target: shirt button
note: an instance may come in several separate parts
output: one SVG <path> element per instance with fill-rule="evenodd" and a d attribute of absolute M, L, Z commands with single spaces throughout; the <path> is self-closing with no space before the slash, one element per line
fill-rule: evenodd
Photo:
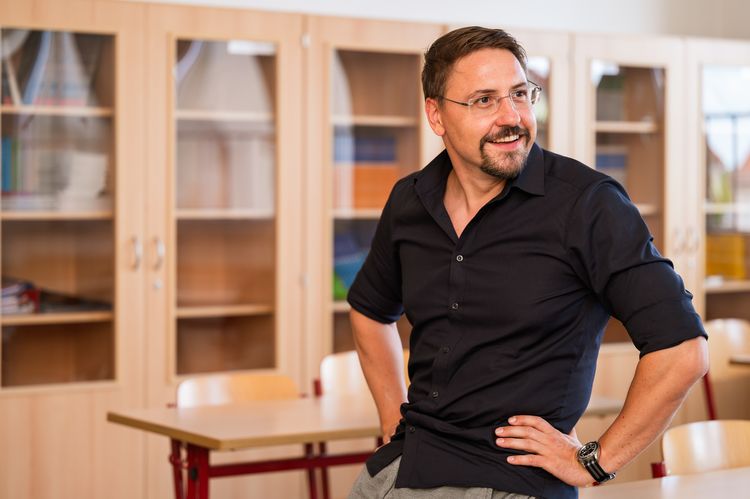
<path fill-rule="evenodd" d="M 432 398 L 437 398 L 439 396 L 439 392 L 437 391 L 433 391 L 431 394 Z"/>
<path fill-rule="evenodd" d="M 416 429 L 414 426 L 410 426 L 409 425 L 408 430 L 410 433 L 415 433 Z"/>
<path fill-rule="evenodd" d="M 450 349 L 451 348 L 447 347 L 448 346 L 442 348 L 442 353 L 446 354 L 449 353 Z"/>
<path fill-rule="evenodd" d="M 456 259 L 458 262 L 462 262 L 464 259 L 465 258 L 461 255 L 457 255 Z"/>
<path fill-rule="evenodd" d="M 458 310 L 459 308 L 459 304 L 456 302 L 455 302 L 451 304 L 450 307 L 453 310 Z"/>

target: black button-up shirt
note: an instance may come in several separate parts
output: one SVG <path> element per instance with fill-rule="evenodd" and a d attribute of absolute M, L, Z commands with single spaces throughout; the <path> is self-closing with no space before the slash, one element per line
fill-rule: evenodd
<path fill-rule="evenodd" d="M 534 144 L 523 172 L 477 213 L 458 238 L 443 203 L 446 181 L 453 166 L 445 150 L 423 169 L 397 182 L 383 211 L 370 252 L 347 297 L 352 308 L 381 323 L 395 322 L 404 311 L 411 324 L 408 403 L 402 405 L 403 420 L 391 443 L 380 449 L 366 464 L 372 475 L 402 454 L 396 487 L 427 488 L 442 486 L 484 487 L 541 497 L 575 497 L 578 492 L 542 469 L 509 465 L 505 458 L 516 451 L 495 446 L 494 428 L 506 424 L 510 416 L 524 414 L 541 416 L 562 432 L 569 433 L 588 405 L 602 333 L 610 315 L 623 322 L 641 355 L 705 334 L 680 277 L 652 245 L 652 238 L 639 213 L 618 183 L 574 160 L 544 151 Z"/>

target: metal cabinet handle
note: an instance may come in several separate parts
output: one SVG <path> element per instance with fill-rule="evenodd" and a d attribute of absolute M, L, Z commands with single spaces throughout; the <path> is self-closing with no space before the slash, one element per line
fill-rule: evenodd
<path fill-rule="evenodd" d="M 138 236 L 132 236 L 131 242 L 133 249 L 133 258 L 131 266 L 132 266 L 133 270 L 138 270 L 141 264 L 143 255 L 143 246 L 141 241 Z"/>
<path fill-rule="evenodd" d="M 157 236 L 158 237 L 154 237 L 154 243 L 156 254 L 156 259 L 154 265 L 154 270 L 157 270 L 161 268 L 163 264 L 165 256 L 165 245 L 161 239 Z"/>
<path fill-rule="evenodd" d="M 690 227 L 687 232 L 686 241 L 686 248 L 689 253 L 694 253 L 698 250 L 700 243 L 700 237 L 695 227 Z"/>
<path fill-rule="evenodd" d="M 674 232 L 674 251 L 672 256 L 675 257 L 681 256 L 685 250 L 686 244 L 684 231 L 678 227 Z"/>

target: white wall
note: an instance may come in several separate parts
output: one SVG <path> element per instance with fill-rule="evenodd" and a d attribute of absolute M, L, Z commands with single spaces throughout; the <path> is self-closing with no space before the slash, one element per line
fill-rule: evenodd
<path fill-rule="evenodd" d="M 523 1 L 494 0 L 130 0 L 154 3 L 175 3 L 208 5 L 343 16 L 430 22 L 458 25 L 477 24 L 561 31 L 641 33 L 737 38 L 750 38 L 750 3 L 746 0 L 616 0 L 530 0 Z"/>

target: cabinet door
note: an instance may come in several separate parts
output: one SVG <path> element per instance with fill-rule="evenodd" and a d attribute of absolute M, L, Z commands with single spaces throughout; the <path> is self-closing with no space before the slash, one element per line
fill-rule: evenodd
<path fill-rule="evenodd" d="M 682 45 L 678 40 L 654 37 L 601 36 L 574 36 L 575 71 L 574 80 L 576 109 L 574 130 L 576 130 L 575 157 L 612 177 L 624 186 L 646 222 L 660 252 L 673 259 L 678 272 L 685 273 L 686 267 L 680 245 L 686 231 L 683 210 L 685 182 L 682 141 L 683 125 L 678 118 L 682 105 L 681 97 Z M 630 341 L 620 322 L 613 319 L 607 328 L 604 341 Z"/>
<path fill-rule="evenodd" d="M 2 294 L 0 361 L 0 497 L 26 497 L 31 490 L 34 497 L 133 497 L 139 492 L 143 477 L 136 464 L 142 449 L 141 442 L 106 423 L 106 410 L 137 406 L 142 392 L 142 321 L 140 241 L 142 208 L 140 158 L 143 147 L 137 124 L 142 118 L 139 25 L 143 8 L 81 1 L 60 6 L 55 2 L 39 1 L 33 10 L 18 7 L 15 2 L 0 2 L 2 61 L 1 131 L 2 193 L 0 210 Z M 116 454 L 126 466 L 109 467 Z"/>
<path fill-rule="evenodd" d="M 310 17 L 308 26 L 310 41 L 307 121 L 309 166 L 306 179 L 309 207 L 306 218 L 310 236 L 306 254 L 311 283 L 306 315 L 310 374 L 314 377 L 323 354 L 354 349 L 348 314 L 349 307 L 345 300 L 347 291 L 366 256 L 379 216 L 392 187 L 397 180 L 422 167 L 442 149 L 442 142 L 431 132 L 424 116 L 420 78 L 423 52 L 442 32 L 440 26 Z M 408 348 L 409 325 L 404 316 L 398 324 L 404 346 Z"/>
<path fill-rule="evenodd" d="M 705 319 L 728 318 L 741 318 L 750 320 L 750 48 L 747 43 L 691 40 L 688 44 L 689 96 L 691 117 L 688 144 L 694 144 L 690 160 L 695 166 L 699 196 L 704 202 L 698 204 L 700 211 L 692 220 L 695 236 L 693 244 L 705 295 L 698 293 L 703 305 L 701 311 Z"/>
<path fill-rule="evenodd" d="M 301 17 L 210 9 L 148 7 L 151 46 L 149 108 L 154 117 L 150 121 L 149 195 L 150 213 L 146 257 L 148 268 L 148 293 L 154 302 L 149 314 L 154 350 L 149 363 L 159 387 L 152 402 L 161 404 L 173 396 L 174 383 L 185 377 L 228 371 L 273 370 L 295 375 L 299 365 L 292 339 L 299 332 L 299 284 L 301 137 Z"/>

